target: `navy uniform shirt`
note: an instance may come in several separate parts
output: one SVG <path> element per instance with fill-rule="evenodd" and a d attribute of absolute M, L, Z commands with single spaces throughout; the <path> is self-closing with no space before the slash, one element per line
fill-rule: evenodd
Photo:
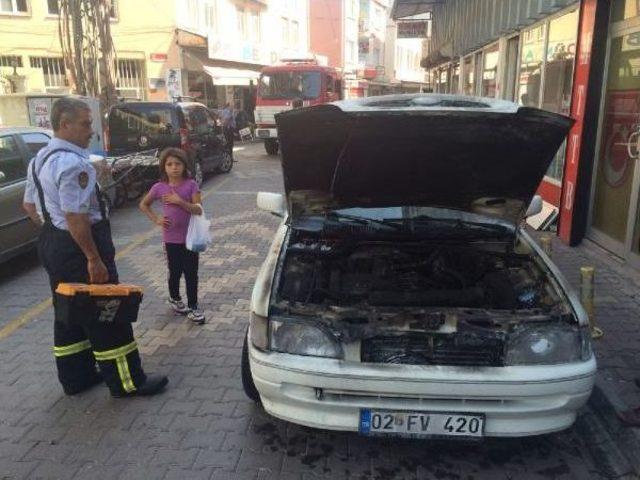
<path fill-rule="evenodd" d="M 28 172 L 24 198 L 24 203 L 34 203 L 41 218 L 43 217 L 37 190 L 32 175 L 32 165 L 35 161 L 35 170 L 43 189 L 46 209 L 50 215 L 53 225 L 59 229 L 68 230 L 68 225 L 65 218 L 65 213 L 88 213 L 92 225 L 102 219 L 95 188 L 96 178 L 96 172 L 89 160 L 89 152 L 67 141 L 57 138 L 53 138 L 46 147 L 42 148 L 34 159 L 30 162 Z M 61 148 L 72 152 L 57 152 L 50 156 L 43 165 L 43 159 L 50 152 Z"/>

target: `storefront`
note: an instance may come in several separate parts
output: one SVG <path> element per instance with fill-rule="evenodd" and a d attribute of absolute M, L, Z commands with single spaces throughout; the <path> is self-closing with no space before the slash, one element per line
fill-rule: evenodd
<path fill-rule="evenodd" d="M 598 134 L 592 179 L 587 236 L 635 267 L 640 268 L 640 168 L 638 161 L 640 152 L 640 2 L 628 0 L 614 0 L 611 6 L 609 27 L 606 35 L 601 34 L 595 41 L 606 42 L 607 47 L 598 123 Z"/>

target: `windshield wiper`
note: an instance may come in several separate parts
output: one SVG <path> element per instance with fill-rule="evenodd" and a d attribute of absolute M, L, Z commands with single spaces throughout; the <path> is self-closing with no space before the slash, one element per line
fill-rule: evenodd
<path fill-rule="evenodd" d="M 475 222 L 454 218 L 445 218 L 433 217 L 426 215 L 420 215 L 409 219 L 405 219 L 406 222 L 411 223 L 419 223 L 426 222 L 424 223 L 436 222 L 449 224 L 457 230 L 468 230 L 473 229 L 490 231 L 505 234 L 510 232 L 509 228 L 504 225 L 487 223 Z"/>
<path fill-rule="evenodd" d="M 332 211 L 326 213 L 325 218 L 327 219 L 340 221 L 342 219 L 357 223 L 363 225 L 369 225 L 374 224 L 392 228 L 398 231 L 403 230 L 404 226 L 403 224 L 399 223 L 394 219 L 377 219 L 369 218 L 346 214 L 339 213 Z"/>

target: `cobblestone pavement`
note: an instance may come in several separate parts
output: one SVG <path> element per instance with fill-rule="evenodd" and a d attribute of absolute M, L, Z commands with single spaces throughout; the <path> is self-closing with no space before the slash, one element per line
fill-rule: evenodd
<path fill-rule="evenodd" d="M 117 211 L 113 218 L 121 280 L 145 286 L 146 294 L 135 329 L 146 369 L 168 374 L 171 382 L 166 393 L 152 398 L 112 399 L 104 386 L 75 397 L 64 396 L 56 380 L 52 353 L 51 310 L 44 301 L 47 297 L 46 278 L 32 253 L 4 266 L 0 275 L 0 329 L 21 319 L 24 325 L 0 340 L 0 479 L 43 478 L 82 479 L 318 479 L 576 479 L 601 478 L 592 459 L 585 452 L 585 444 L 594 439 L 582 438 L 574 428 L 559 434 L 528 439 L 490 440 L 468 443 L 363 438 L 355 434 L 316 431 L 273 419 L 243 396 L 240 380 L 240 350 L 247 321 L 251 287 L 279 219 L 255 209 L 255 191 L 262 190 L 281 191 L 282 183 L 278 159 L 262 155 L 261 144 L 244 144 L 236 154 L 238 161 L 230 174 L 211 178 L 204 187 L 206 210 L 213 220 L 214 247 L 201 256 L 201 304 L 209 320 L 205 326 L 195 326 L 169 312 L 165 303 L 165 267 L 159 232 L 133 207 Z"/>

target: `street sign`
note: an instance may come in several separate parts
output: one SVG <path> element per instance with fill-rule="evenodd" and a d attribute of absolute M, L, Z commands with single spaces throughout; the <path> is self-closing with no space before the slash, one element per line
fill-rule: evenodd
<path fill-rule="evenodd" d="M 428 20 L 406 20 L 397 22 L 397 38 L 427 38 L 427 28 Z"/>

